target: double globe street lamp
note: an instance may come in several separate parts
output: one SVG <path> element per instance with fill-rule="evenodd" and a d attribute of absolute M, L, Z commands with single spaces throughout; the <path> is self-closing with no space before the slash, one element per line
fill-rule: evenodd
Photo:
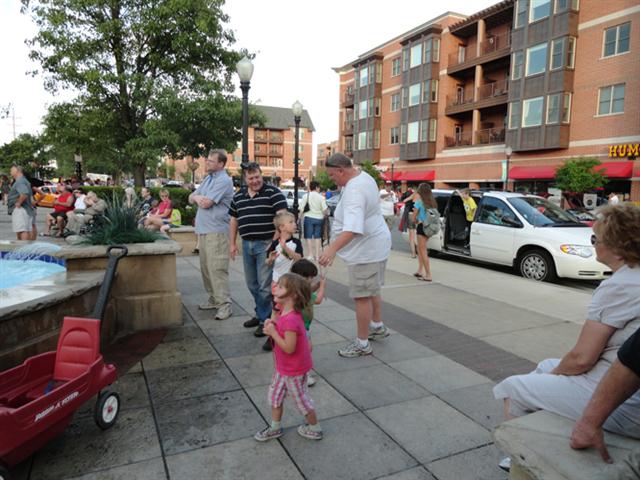
<path fill-rule="evenodd" d="M 294 117 L 295 129 L 294 152 L 294 189 L 293 208 L 296 221 L 298 218 L 299 211 L 298 200 L 299 170 L 299 131 L 302 113 L 303 113 L 303 106 L 298 100 L 292 105 L 292 110 Z"/>
<path fill-rule="evenodd" d="M 254 69 L 254 66 L 249 58 L 245 55 L 236 65 L 236 70 L 240 79 L 240 86 L 242 93 L 242 153 L 241 168 L 243 173 L 241 181 L 243 182 L 244 172 L 249 162 L 248 143 L 249 114 L 248 105 L 248 94 L 250 87 L 250 81 L 252 77 Z"/>

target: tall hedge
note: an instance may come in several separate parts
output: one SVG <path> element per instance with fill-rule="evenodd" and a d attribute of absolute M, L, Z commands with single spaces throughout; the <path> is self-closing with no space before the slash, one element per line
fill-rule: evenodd
<path fill-rule="evenodd" d="M 195 205 L 189 205 L 188 198 L 191 193 L 189 190 L 177 187 L 169 187 L 165 189 L 169 192 L 170 199 L 174 208 L 180 209 L 183 225 L 192 225 L 197 209 Z M 119 186 L 82 186 L 80 189 L 86 193 L 93 191 L 101 198 L 107 200 L 111 200 L 114 195 L 121 199 L 124 198 L 124 188 Z M 149 187 L 152 197 L 159 200 L 160 196 L 160 191 L 164 187 Z M 140 200 L 140 188 L 135 188 L 138 197 Z"/>

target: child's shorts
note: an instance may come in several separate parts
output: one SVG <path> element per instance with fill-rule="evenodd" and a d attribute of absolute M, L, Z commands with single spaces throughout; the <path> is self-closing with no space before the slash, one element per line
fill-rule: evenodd
<path fill-rule="evenodd" d="M 305 416 L 311 411 L 315 409 L 314 404 L 308 393 L 308 388 L 307 384 L 308 374 L 297 376 L 284 376 L 275 371 L 268 392 L 268 398 L 271 407 L 278 408 L 282 406 L 286 394 L 289 394 L 300 413 Z"/>

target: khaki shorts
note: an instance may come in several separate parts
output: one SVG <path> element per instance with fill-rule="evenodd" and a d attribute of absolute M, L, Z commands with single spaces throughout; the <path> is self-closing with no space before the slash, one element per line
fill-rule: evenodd
<path fill-rule="evenodd" d="M 29 215 L 25 209 L 26 208 L 20 208 L 15 208 L 12 213 L 12 229 L 14 233 L 27 232 L 31 232 L 33 227 L 34 219 L 33 217 Z"/>
<path fill-rule="evenodd" d="M 362 264 L 348 265 L 349 279 L 349 294 L 351 298 L 356 298 L 380 296 L 381 292 L 381 287 L 384 283 L 384 275 L 386 267 L 386 260 L 378 262 Z"/>

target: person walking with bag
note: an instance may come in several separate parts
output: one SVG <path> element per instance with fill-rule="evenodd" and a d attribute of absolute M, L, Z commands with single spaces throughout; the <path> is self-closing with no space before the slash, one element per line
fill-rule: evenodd
<path fill-rule="evenodd" d="M 432 282 L 432 277 L 427 248 L 428 239 L 440 232 L 440 216 L 437 208 L 437 204 L 432 192 L 431 188 L 427 183 L 423 183 L 418 186 L 417 192 L 419 199 L 414 202 L 413 221 L 416 225 L 418 258 L 419 262 L 419 269 L 414 275 L 420 280 L 428 282 Z"/>
<path fill-rule="evenodd" d="M 307 245 L 307 252 L 316 262 L 322 252 L 321 246 L 323 225 L 328 208 L 325 198 L 319 192 L 319 183 L 315 181 L 311 181 L 309 191 L 303 198 L 300 207 L 304 217 L 303 230 L 303 235 Z"/>

